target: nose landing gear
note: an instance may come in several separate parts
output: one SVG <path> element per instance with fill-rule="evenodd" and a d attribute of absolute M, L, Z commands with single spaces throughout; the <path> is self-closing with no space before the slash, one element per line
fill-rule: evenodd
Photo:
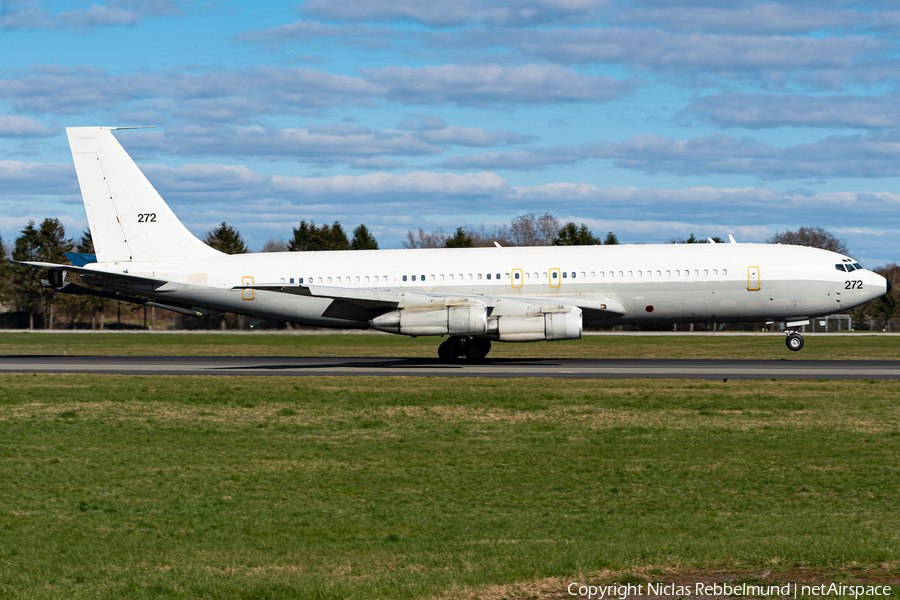
<path fill-rule="evenodd" d="M 804 340 L 802 336 L 798 333 L 793 331 L 789 331 L 785 340 L 787 348 L 792 351 L 798 351 L 802 349 L 804 345 Z"/>
<path fill-rule="evenodd" d="M 465 356 L 467 360 L 474 363 L 483 361 L 491 348 L 491 340 L 472 338 L 468 338 L 461 336 L 452 336 L 439 345 L 438 351 L 438 355 L 441 361 L 447 363 L 452 363 L 456 361 L 459 356 Z"/>

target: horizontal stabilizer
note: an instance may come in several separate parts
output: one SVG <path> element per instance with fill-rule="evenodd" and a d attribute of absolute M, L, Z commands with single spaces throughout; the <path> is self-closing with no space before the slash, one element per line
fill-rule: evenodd
<path fill-rule="evenodd" d="M 75 267 L 82 267 L 90 263 L 94 263 L 98 262 L 95 254 L 69 252 L 63 254 Z"/>

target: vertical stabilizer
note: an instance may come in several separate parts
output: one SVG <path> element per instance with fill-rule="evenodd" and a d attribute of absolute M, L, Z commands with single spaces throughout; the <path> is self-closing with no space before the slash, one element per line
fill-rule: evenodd
<path fill-rule="evenodd" d="M 125 261 L 148 261 L 219 256 L 220 252 L 204 244 L 185 228 L 111 133 L 117 128 L 101 127 L 79 127 L 66 129 L 71 149 L 98 262 Z"/>

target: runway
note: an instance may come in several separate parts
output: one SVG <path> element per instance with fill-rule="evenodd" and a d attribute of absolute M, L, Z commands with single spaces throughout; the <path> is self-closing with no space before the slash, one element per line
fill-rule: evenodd
<path fill-rule="evenodd" d="M 514 378 L 523 377 L 588 378 L 783 379 L 867 379 L 890 380 L 900 379 L 900 361 L 876 360 L 831 361 L 827 360 L 713 360 L 641 359 L 490 359 L 480 364 L 470 364 L 463 360 L 453 364 L 444 364 L 435 359 L 419 358 L 236 357 L 108 356 L 4 356 L 0 357 L 0 373 L 90 373 L 136 375 L 255 375 L 278 376 L 387 376 L 473 377 Z"/>

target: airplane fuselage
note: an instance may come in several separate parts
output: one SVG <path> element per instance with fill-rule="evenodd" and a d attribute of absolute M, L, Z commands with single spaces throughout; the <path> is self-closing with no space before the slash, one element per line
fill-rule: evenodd
<path fill-rule="evenodd" d="M 885 293 L 883 278 L 868 270 L 838 271 L 834 265 L 848 264 L 848 257 L 816 248 L 762 244 L 659 245 L 587 246 L 265 253 L 224 256 L 198 259 L 93 264 L 91 269 L 168 280 L 165 286 L 122 286 L 118 291 L 152 296 L 159 301 L 176 301 L 212 310 L 325 327 L 369 328 L 368 318 L 337 318 L 325 316 L 333 300 L 245 288 L 252 285 L 321 286 L 341 288 L 476 297 L 493 308 L 501 298 L 556 300 L 575 305 L 585 305 L 581 298 L 607 299 L 625 309 L 622 315 L 584 313 L 585 326 L 690 322 L 787 321 L 830 314 L 857 306 Z"/>

